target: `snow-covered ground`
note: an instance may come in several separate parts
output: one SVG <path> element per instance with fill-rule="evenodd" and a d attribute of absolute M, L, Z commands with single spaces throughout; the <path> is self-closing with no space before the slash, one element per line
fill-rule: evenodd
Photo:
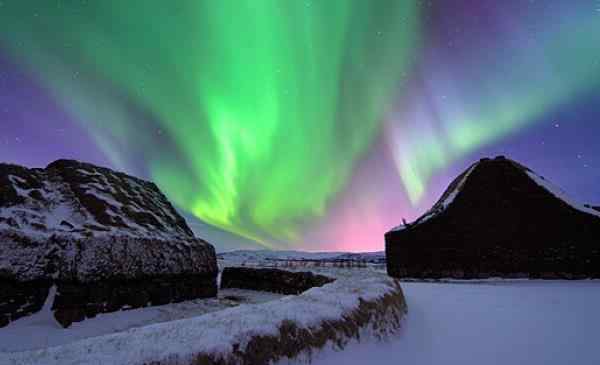
<path fill-rule="evenodd" d="M 12 352 L 29 350 L 61 345 L 92 337 L 121 332 L 155 323 L 159 323 L 194 317 L 245 304 L 255 304 L 264 303 L 282 298 L 283 295 L 265 292 L 237 289 L 224 289 L 219 291 L 218 298 L 200 299 L 165 305 L 101 314 L 94 318 L 77 323 L 66 329 L 56 322 L 49 308 L 52 302 L 46 304 L 43 310 L 31 316 L 22 318 L 9 324 L 7 327 L 0 329 L 0 352 Z"/>
<path fill-rule="evenodd" d="M 521 364 L 526 365 L 600 365 L 600 347 L 596 344 L 600 338 L 600 281 L 541 281 L 500 280 L 429 282 L 402 282 L 409 312 L 399 335 L 383 343 L 372 340 L 351 344 L 340 352 L 329 349 L 313 356 L 313 365 L 397 364 L 418 365 L 456 364 L 467 365 Z M 107 314 L 76 324 L 66 330 L 55 324 L 48 312 L 19 320 L 0 330 L 0 362 L 34 364 L 86 364 L 92 358 L 96 363 L 121 364 L 171 353 L 190 354 L 195 345 L 197 351 L 226 351 L 229 344 L 256 333 L 272 333 L 280 318 L 293 318 L 306 324 L 319 318 L 333 318 L 354 305 L 352 301 L 358 295 L 368 298 L 380 294 L 385 287 L 386 275 L 372 266 L 364 268 L 317 267 L 310 270 L 338 278 L 338 282 L 322 288 L 315 288 L 298 297 L 229 289 L 220 291 L 219 300 L 211 299 Z M 221 260 L 220 265 L 228 266 L 246 262 L 263 262 L 268 255 L 240 252 Z M 264 303 L 227 309 L 238 304 L 237 300 L 228 301 L 227 296 L 246 297 L 246 303 Z M 6 352 L 57 346 L 46 350 L 15 354 Z M 299 254 L 288 254 L 290 260 L 306 257 Z M 307 268 L 291 266 L 290 270 L 303 270 Z M 286 364 L 298 364 L 298 360 L 287 360 Z M 329 258 L 327 254 L 319 254 L 324 260 Z"/>
<path fill-rule="evenodd" d="M 200 353 L 218 357 L 228 356 L 236 348 L 243 353 L 251 338 L 258 336 L 277 336 L 282 323 L 291 321 L 300 329 L 313 329 L 344 317 L 356 310 L 363 301 L 372 302 L 396 291 L 396 283 L 383 273 L 368 269 L 347 271 L 335 270 L 337 280 L 322 287 L 316 287 L 296 296 L 286 296 L 265 303 L 242 305 L 175 320 L 157 323 L 155 319 L 142 319 L 141 326 L 124 330 L 111 328 L 102 335 L 83 336 L 79 339 L 69 338 L 57 347 L 52 333 L 56 334 L 59 329 L 43 326 L 44 317 L 29 322 L 29 328 L 21 331 L 18 340 L 25 343 L 32 342 L 34 338 L 45 338 L 42 349 L 10 352 L 0 350 L 0 364 L 42 365 L 76 365 L 99 364 L 111 365 L 148 363 L 152 361 L 178 361 L 182 364 L 189 363 L 193 357 Z M 397 323 L 389 321 L 390 326 L 383 326 L 379 323 L 369 323 L 364 329 L 364 335 L 387 336 L 396 328 Z M 102 327 L 103 320 L 122 314 L 124 320 L 133 315 L 133 310 L 100 316 L 81 323 L 81 328 Z M 391 319 L 402 317 L 401 308 L 387 308 Z M 336 340 L 337 345 L 345 343 L 346 339 L 341 337 Z M 8 336 L 11 327 L 0 330 Z M 73 326 L 65 331 L 77 331 L 77 326 Z M 34 334 L 37 330 L 46 334 Z M 143 310 L 155 311 L 154 307 Z M 23 325 L 28 322 L 15 321 Z M 17 337 L 13 337 L 10 341 L 17 341 Z M 0 343 L 7 340 L 0 338 Z"/>
<path fill-rule="evenodd" d="M 498 281 L 482 283 L 402 283 L 410 312 L 398 338 L 385 343 L 353 344 L 341 352 L 328 351 L 318 355 L 313 364 L 318 365 L 392 364 L 421 365 L 457 364 L 498 365 L 514 364 L 533 365 L 595 365 L 600 364 L 600 281 L 579 281 L 575 282 L 557 281 Z"/>

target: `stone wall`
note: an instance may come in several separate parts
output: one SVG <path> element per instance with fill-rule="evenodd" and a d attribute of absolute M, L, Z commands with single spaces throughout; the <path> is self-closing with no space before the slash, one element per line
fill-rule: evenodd
<path fill-rule="evenodd" d="M 215 297 L 217 293 L 216 277 L 212 274 L 189 274 L 185 275 L 168 275 L 132 280 L 109 280 L 85 283 L 57 281 L 53 283 L 49 281 L 18 282 L 4 279 L 0 281 L 0 327 L 4 327 L 10 322 L 25 316 L 33 314 L 41 310 L 48 295 L 50 286 L 55 284 L 57 288 L 52 307 L 56 320 L 64 327 L 69 327 L 72 323 L 95 317 L 97 314 L 180 302 L 193 299 Z"/>
<path fill-rule="evenodd" d="M 52 308 L 58 322 L 67 327 L 76 322 L 95 317 L 97 314 L 180 302 L 194 299 L 215 297 L 217 293 L 216 278 L 211 275 L 174 275 L 135 280 L 112 280 L 93 283 L 73 283 L 65 282 L 57 284 L 57 293 Z"/>
<path fill-rule="evenodd" d="M 235 288 L 264 291 L 286 294 L 287 295 L 297 295 L 313 287 L 319 287 L 334 281 L 334 279 L 321 275 L 315 274 L 311 272 L 292 272 L 278 269 L 260 268 L 234 267 L 226 267 L 223 271 L 221 279 L 221 288 Z"/>
<path fill-rule="evenodd" d="M 391 276 L 401 278 L 421 278 L 436 279 L 443 278 L 466 279 L 483 279 L 493 277 L 542 279 L 575 279 L 600 278 L 600 250 L 589 249 L 585 251 L 572 247 L 552 247 L 529 249 L 520 249 L 498 246 L 490 248 L 484 247 L 479 249 L 465 248 L 444 248 L 404 247 L 400 245 L 389 245 L 390 254 L 397 259 L 388 262 L 388 272 Z"/>

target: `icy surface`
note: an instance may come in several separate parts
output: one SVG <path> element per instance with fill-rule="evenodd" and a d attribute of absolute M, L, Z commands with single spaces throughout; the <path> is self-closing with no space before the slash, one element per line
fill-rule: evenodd
<path fill-rule="evenodd" d="M 598 347 L 598 336 L 600 332 L 600 281 L 571 282 L 509 281 L 499 281 L 491 283 L 402 283 L 409 309 L 407 319 L 398 338 L 386 343 L 353 344 L 341 352 L 328 351 L 319 355 L 312 364 L 319 365 L 357 365 L 361 364 L 394 365 L 401 364 L 420 365 L 458 364 L 467 365 L 498 365 L 515 364 L 538 365 L 562 365 L 566 364 L 589 365 L 600 365 L 600 351 Z"/>

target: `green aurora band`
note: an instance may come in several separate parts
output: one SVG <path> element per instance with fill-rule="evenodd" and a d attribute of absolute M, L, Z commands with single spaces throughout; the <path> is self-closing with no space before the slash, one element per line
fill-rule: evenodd
<path fill-rule="evenodd" d="M 394 100 L 411 65 L 420 39 L 418 1 L 356 0 L 296 1 L 267 0 L 111 1 L 10 1 L 5 1 L 0 16 L 0 44 L 22 63 L 27 64 L 60 104 L 88 128 L 102 150 L 118 168 L 131 169 L 133 155 L 143 155 L 150 176 L 179 207 L 216 226 L 264 243 L 296 239 L 302 224 L 324 214 L 328 204 L 344 186 L 355 165 L 380 132 L 382 119 Z"/>
<path fill-rule="evenodd" d="M 391 124 L 392 130 L 388 135 L 398 170 L 410 200 L 416 205 L 426 193 L 430 178 L 454 162 L 482 148 L 545 120 L 546 115 L 600 88 L 600 16 L 584 8 L 592 4 L 564 2 L 562 13 L 522 14 L 517 17 L 521 22 L 513 26 L 490 48 L 487 40 L 473 51 L 458 61 L 439 53 L 424 60 L 423 73 L 426 92 L 406 98 L 403 109 Z M 520 35 L 518 24 L 536 24 L 541 21 L 546 32 L 533 39 L 526 33 Z"/>

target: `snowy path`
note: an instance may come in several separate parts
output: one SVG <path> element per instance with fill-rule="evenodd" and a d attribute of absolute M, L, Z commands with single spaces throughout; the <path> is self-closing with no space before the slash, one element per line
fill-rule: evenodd
<path fill-rule="evenodd" d="M 56 322 L 50 309 L 52 300 L 46 302 L 45 309 L 31 316 L 22 318 L 9 324 L 7 327 L 0 329 L 0 352 L 15 352 L 61 345 L 87 338 L 120 332 L 157 323 L 165 322 L 194 317 L 236 306 L 241 303 L 248 304 L 264 303 L 282 298 L 283 295 L 278 294 L 238 289 L 224 289 L 219 292 L 218 298 L 200 299 L 177 303 L 102 314 L 79 323 L 75 323 L 68 329 L 64 329 Z M 242 302 L 234 300 L 242 298 Z"/>
<path fill-rule="evenodd" d="M 493 365 L 519 364 L 530 365 L 562 365 L 566 364 L 595 365 L 600 363 L 600 282 L 538 282 L 519 281 L 481 284 L 470 284 L 402 283 L 409 306 L 409 314 L 403 330 L 398 339 L 385 344 L 355 344 L 341 352 L 325 352 L 315 358 L 314 365 L 360 364 L 395 365 L 401 364 L 414 365 L 462 364 Z"/>

